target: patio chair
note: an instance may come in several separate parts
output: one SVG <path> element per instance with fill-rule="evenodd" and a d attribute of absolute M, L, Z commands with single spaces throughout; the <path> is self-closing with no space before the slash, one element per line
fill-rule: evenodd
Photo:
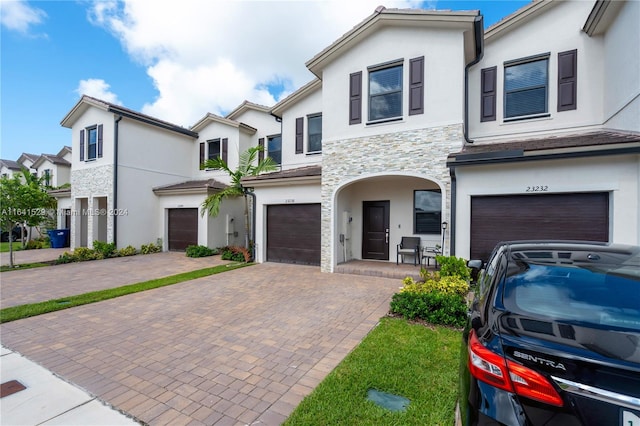
<path fill-rule="evenodd" d="M 404 264 L 404 257 L 407 255 L 413 256 L 414 262 L 414 266 L 418 265 L 420 261 L 420 242 L 421 242 L 419 237 L 405 237 L 407 236 L 401 238 L 401 243 L 397 245 L 397 259 L 396 264 L 399 264 L 401 258 Z"/>

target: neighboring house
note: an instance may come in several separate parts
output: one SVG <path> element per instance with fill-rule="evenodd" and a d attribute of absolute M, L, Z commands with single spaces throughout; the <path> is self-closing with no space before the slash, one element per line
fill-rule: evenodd
<path fill-rule="evenodd" d="M 11 160 L 0 159 L 0 176 L 4 177 L 11 178 L 15 175 L 21 173 L 22 167 L 18 162 Z"/>
<path fill-rule="evenodd" d="M 212 218 L 201 206 L 206 197 L 229 183 L 231 178 L 223 171 L 202 169 L 201 165 L 205 159 L 219 156 L 226 160 L 233 170 L 237 165 L 240 152 L 258 144 L 258 139 L 280 130 L 279 125 L 266 107 L 245 102 L 232 113 L 234 119 L 208 114 L 190 129 L 185 128 L 106 102 L 84 95 L 62 121 L 63 126 L 71 129 L 73 153 L 70 192 L 57 194 L 59 201 L 70 206 L 71 247 L 92 247 L 93 241 L 115 242 L 118 247 L 133 246 L 137 248 L 147 243 L 161 243 L 164 250 L 183 250 L 189 245 L 199 244 L 214 247 L 232 244 L 242 244 L 244 240 L 244 203 L 238 199 L 223 203 L 219 216 Z M 238 120 L 249 118 L 261 125 L 261 131 Z"/>
<path fill-rule="evenodd" d="M 441 246 L 446 254 L 483 258 L 499 239 L 540 238 L 592 239 L 636 244 L 640 242 L 640 31 L 640 1 L 597 1 L 593 2 L 537 0 L 486 30 L 479 11 L 386 10 L 383 6 L 306 63 L 315 78 L 271 108 L 245 102 L 225 117 L 207 114 L 189 130 L 85 96 L 61 123 L 74 131 L 70 202 L 74 210 L 89 208 L 128 209 L 128 215 L 104 218 L 72 217 L 72 247 L 88 245 L 96 238 L 136 246 L 162 238 L 164 250 L 176 250 L 197 243 L 212 247 L 243 243 L 242 200 L 226 200 L 217 219 L 202 214 L 201 201 L 230 182 L 225 172 L 200 168 L 204 160 L 218 156 L 237 168 L 238 153 L 258 144 L 280 167 L 278 171 L 244 179 L 252 200 L 256 260 L 320 265 L 323 272 L 333 272 L 337 264 L 354 259 L 396 261 L 396 246 L 403 236 L 418 236 L 425 247 Z"/>
<path fill-rule="evenodd" d="M 469 136 L 473 141 L 449 158 L 448 163 L 457 188 L 452 208 L 455 212 L 453 248 L 458 256 L 486 259 L 497 240 L 554 238 L 591 240 L 635 244 L 640 243 L 640 46 L 640 1 L 599 1 L 593 2 L 540 1 L 532 3 L 485 31 L 484 57 L 469 71 Z"/>
<path fill-rule="evenodd" d="M 20 165 L 28 170 L 31 174 L 37 173 L 37 170 L 32 167 L 33 163 L 39 158 L 39 155 L 27 153 L 22 153 L 18 159 L 17 161 Z"/>
<path fill-rule="evenodd" d="M 58 154 L 41 154 L 31 167 L 36 170 L 37 177 L 42 178 L 45 186 L 55 188 L 70 183 L 71 164 L 69 160 L 71 159 L 71 149 L 65 146 Z"/>
<path fill-rule="evenodd" d="M 113 242 L 119 247 L 132 245 L 138 248 L 143 244 L 155 243 L 162 238 L 158 198 L 152 193 L 155 187 L 172 184 L 189 179 L 195 166 L 191 156 L 197 134 L 187 129 L 84 95 L 60 123 L 72 131 L 72 157 L 70 204 L 72 211 L 70 225 L 71 248 L 92 246 L 94 240 Z"/>

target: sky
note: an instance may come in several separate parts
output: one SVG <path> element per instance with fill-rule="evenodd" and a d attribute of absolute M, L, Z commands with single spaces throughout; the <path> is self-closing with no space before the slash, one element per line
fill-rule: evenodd
<path fill-rule="evenodd" d="M 376 7 L 463 10 L 481 10 L 486 28 L 530 2 L 519 0 L 431 0 L 427 1 L 341 0 L 276 1 L 252 0 L 182 0 L 178 2 L 151 0 L 64 0 L 0 0 L 0 159 L 16 160 L 24 152 L 35 154 L 56 154 L 63 146 L 71 144 L 71 130 L 61 126 L 60 122 L 84 94 L 92 96 L 188 128 L 208 113 L 224 116 L 246 100 L 266 106 L 271 106 L 314 78 L 303 64 L 374 12 Z"/>

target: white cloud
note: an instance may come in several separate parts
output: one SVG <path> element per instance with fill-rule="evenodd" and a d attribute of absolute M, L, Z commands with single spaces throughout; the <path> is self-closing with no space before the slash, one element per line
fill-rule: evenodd
<path fill-rule="evenodd" d="M 30 6 L 26 1 L 12 0 L 0 0 L 0 6 L 2 10 L 0 14 L 0 24 L 9 30 L 18 32 L 26 35 L 30 33 L 31 27 L 42 23 L 47 16 L 47 14 L 42 10 L 38 8 Z"/>
<path fill-rule="evenodd" d="M 101 79 L 89 79 L 80 81 L 78 87 L 75 91 L 81 96 L 86 95 L 114 104 L 121 105 L 121 103 L 116 94 L 110 91 L 110 85 Z"/>
<path fill-rule="evenodd" d="M 281 1 L 183 0 L 179 3 L 150 0 L 127 0 L 123 3 L 110 1 L 92 4 L 91 22 L 106 28 L 119 38 L 127 52 L 137 61 L 145 65 L 158 91 L 158 98 L 146 105 L 143 112 L 182 125 L 191 125 L 208 112 L 223 114 L 233 109 L 244 100 L 270 105 L 315 77 L 305 68 L 304 63 L 372 13 L 381 0 L 336 1 Z M 415 7 L 419 2 L 407 0 L 400 2 L 387 2 L 388 7 Z M 270 94 L 268 88 L 281 87 L 285 93 Z"/>

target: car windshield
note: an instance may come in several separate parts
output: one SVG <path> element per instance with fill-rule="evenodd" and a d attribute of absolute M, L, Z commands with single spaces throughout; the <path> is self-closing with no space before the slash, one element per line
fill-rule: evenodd
<path fill-rule="evenodd" d="M 563 322 L 588 324 L 595 327 L 628 329 L 640 332 L 640 267 L 636 260 L 630 264 L 602 264 L 598 262 L 579 262 L 560 260 L 556 257 L 544 259 L 537 255 L 533 260 L 517 252 L 509 262 L 504 289 L 504 305 L 509 311 L 527 316 L 542 317 Z"/>

